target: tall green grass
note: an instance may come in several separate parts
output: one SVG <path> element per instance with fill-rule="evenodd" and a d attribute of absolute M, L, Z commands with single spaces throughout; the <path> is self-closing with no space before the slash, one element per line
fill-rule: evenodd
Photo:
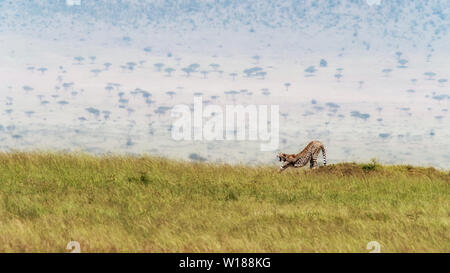
<path fill-rule="evenodd" d="M 367 164 L 337 164 L 314 170 L 292 169 L 278 175 L 276 166 L 253 167 L 188 163 L 160 158 L 113 156 L 97 157 L 81 154 L 3 153 L 0 157 L 0 252 L 69 252 L 65 248 L 69 241 L 79 241 L 82 252 L 368 252 L 365 247 L 370 240 L 380 242 L 382 252 L 450 252 L 450 173 L 433 169 L 407 166 L 382 166 L 374 162 Z"/>

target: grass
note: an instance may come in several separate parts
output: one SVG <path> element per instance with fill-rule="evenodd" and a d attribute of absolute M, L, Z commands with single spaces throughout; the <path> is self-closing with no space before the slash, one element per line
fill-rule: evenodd
<path fill-rule="evenodd" d="M 279 175 L 275 166 L 257 167 L 199 164 L 169 160 L 160 158 L 113 156 L 97 157 L 81 154 L 3 153 L 0 157 L 0 252 L 69 252 L 65 248 L 68 242 L 74 240 L 80 243 L 82 252 L 368 252 L 365 247 L 369 241 L 379 241 L 382 252 L 450 252 L 450 173 L 433 169 L 407 166 L 382 166 L 374 162 L 367 164 L 344 163 L 320 168 L 312 171 L 290 169 Z"/>

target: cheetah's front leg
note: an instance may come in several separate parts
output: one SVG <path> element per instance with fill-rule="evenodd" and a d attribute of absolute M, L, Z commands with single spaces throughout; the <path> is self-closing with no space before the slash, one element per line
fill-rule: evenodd
<path fill-rule="evenodd" d="M 292 165 L 290 162 L 287 162 L 283 164 L 280 168 L 279 173 L 283 172 L 283 171 Z"/>

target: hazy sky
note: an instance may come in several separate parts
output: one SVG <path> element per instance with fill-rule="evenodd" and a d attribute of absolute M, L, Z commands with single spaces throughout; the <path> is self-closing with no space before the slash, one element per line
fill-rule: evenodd
<path fill-rule="evenodd" d="M 0 1 L 0 149 L 85 151 L 93 153 L 116 153 L 153 154 L 176 158 L 250 164 L 274 164 L 276 152 L 296 153 L 311 140 L 317 139 L 325 142 L 330 162 L 353 161 L 363 162 L 375 158 L 385 163 L 421 165 L 450 168 L 449 94 L 449 45 L 450 1 L 183 1 L 81 1 L 80 5 L 67 5 L 66 1 Z M 178 104 L 193 105 L 194 96 L 201 96 L 206 103 L 218 105 L 280 105 L 280 145 L 277 151 L 261 152 L 260 142 L 234 141 L 176 141 L 171 138 L 171 107 Z"/>

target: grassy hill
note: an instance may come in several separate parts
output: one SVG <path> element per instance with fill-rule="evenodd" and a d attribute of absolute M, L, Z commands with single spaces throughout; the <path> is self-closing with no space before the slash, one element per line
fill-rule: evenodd
<path fill-rule="evenodd" d="M 69 252 L 65 248 L 69 241 L 79 241 L 82 252 L 368 252 L 365 247 L 369 241 L 379 241 L 382 252 L 450 252 L 450 173 L 428 168 L 405 166 L 380 166 L 375 163 L 365 164 L 344 163 L 312 170 L 290 170 L 278 175 L 276 166 L 256 167 L 198 164 L 146 157 L 95 157 L 86 155 L 31 153 L 0 153 L 0 252 Z"/>

